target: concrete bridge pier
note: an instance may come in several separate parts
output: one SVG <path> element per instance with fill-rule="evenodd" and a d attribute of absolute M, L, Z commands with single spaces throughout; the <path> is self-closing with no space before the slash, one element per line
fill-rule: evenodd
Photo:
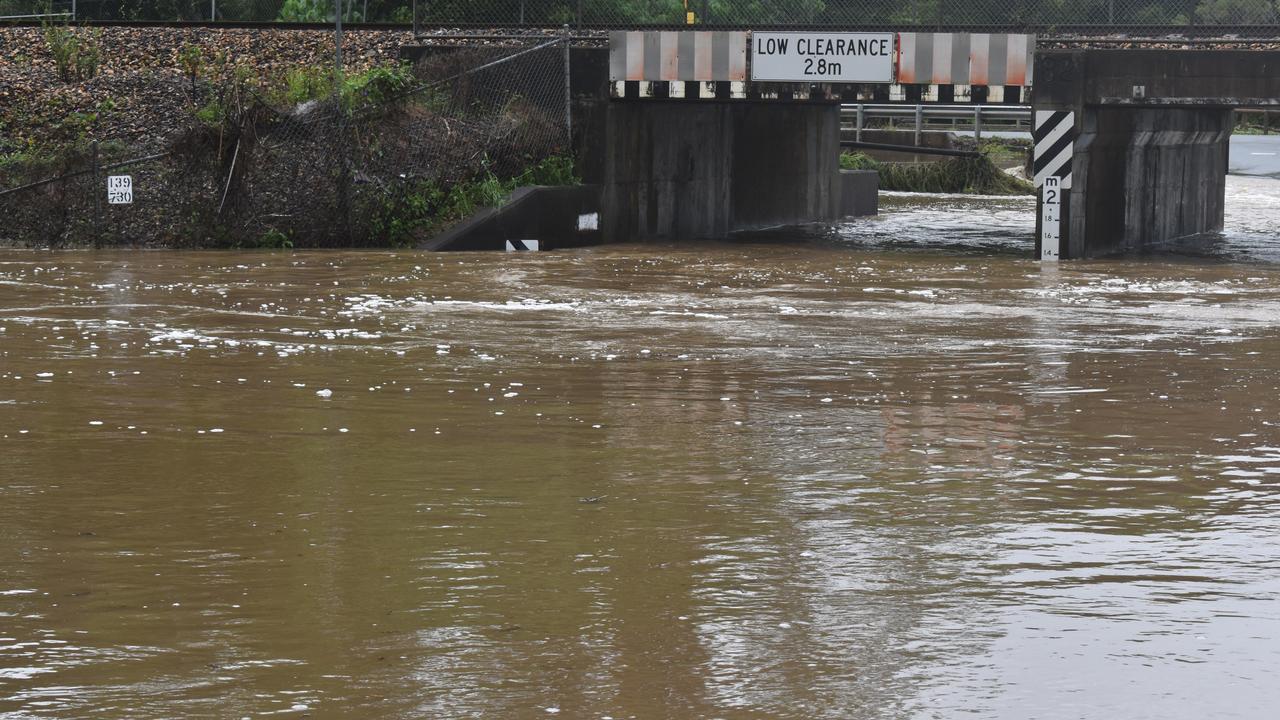
<path fill-rule="evenodd" d="M 1071 187 L 1061 208 L 1059 248 L 1061 258 L 1087 258 L 1150 249 L 1179 238 L 1218 231 L 1223 227 L 1229 144 L 1234 122 L 1233 107 L 1280 104 L 1280 53 L 1252 51 L 1123 50 L 1039 50 L 1035 59 L 1034 110 L 1074 112 L 1075 145 L 1070 164 Z M 1046 196 L 1042 191 L 1038 216 L 1043 231 Z M 1037 257 L 1044 237 L 1037 231 Z"/>
<path fill-rule="evenodd" d="M 1072 191 L 1063 248 L 1065 257 L 1080 258 L 1138 251 L 1160 245 L 1173 239 L 1222 230 L 1230 137 L 1234 121 L 1231 107 L 1162 108 L 1086 106 L 1080 116 L 1080 130 L 1075 149 Z"/>

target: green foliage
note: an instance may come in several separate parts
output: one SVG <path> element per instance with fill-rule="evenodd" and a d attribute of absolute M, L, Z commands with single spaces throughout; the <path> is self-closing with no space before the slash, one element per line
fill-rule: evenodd
<path fill-rule="evenodd" d="M 72 82 L 90 79 L 96 76 L 101 57 L 100 40 L 101 30 L 86 31 L 61 25 L 48 24 L 44 29 L 44 39 L 54 62 L 57 75 L 64 82 Z"/>
<path fill-rule="evenodd" d="M 513 181 L 513 187 L 536 185 L 554 186 L 577 185 L 581 183 L 581 179 L 576 173 L 574 160 L 572 156 L 566 155 L 556 155 L 544 159 L 530 167 Z"/>
<path fill-rule="evenodd" d="M 283 88 L 274 99 L 292 105 L 332 97 L 334 86 L 338 87 L 342 107 L 349 113 L 380 107 L 395 101 L 415 84 L 415 78 L 408 63 L 375 67 L 363 72 L 344 76 L 340 83 L 335 83 L 333 70 L 327 67 L 311 66 L 301 66 L 289 69 L 285 74 L 282 84 Z"/>
<path fill-rule="evenodd" d="M 227 111 L 226 107 L 218 97 L 210 100 L 195 113 L 196 119 L 206 126 L 213 128 L 218 128 L 222 126 L 226 117 Z"/>
<path fill-rule="evenodd" d="M 341 87 L 341 95 L 343 106 L 349 110 L 381 106 L 397 99 L 415 84 L 415 79 L 409 63 L 395 65 L 374 67 L 362 73 L 345 77 Z"/>
<path fill-rule="evenodd" d="M 382 197 L 371 213 L 370 228 L 373 237 L 395 246 L 408 245 L 440 228 L 468 217 L 481 208 L 501 206 L 517 187 L 533 185 L 574 185 L 580 182 L 573 169 L 573 159 L 568 156 L 551 156 L 531 165 L 518 175 L 505 179 L 497 177 L 489 168 L 473 179 L 444 188 L 433 182 L 421 181 L 401 185 Z"/>
<path fill-rule="evenodd" d="M 1197 6 L 1197 20 L 1206 23 L 1234 25 L 1244 25 L 1262 23 L 1274 23 L 1280 20 L 1280 14 L 1273 0 L 1205 0 Z"/>
<path fill-rule="evenodd" d="M 207 101 L 194 112 L 195 117 L 205 126 L 222 131 L 238 125 L 245 112 L 257 102 L 258 73 L 251 66 L 232 63 L 226 54 L 219 52 L 203 67 L 208 83 Z"/>
<path fill-rule="evenodd" d="M 435 183 L 423 181 L 401 185 L 393 192 L 381 198 L 370 217 L 370 229 L 373 236 L 394 246 L 404 246 L 412 243 L 420 231 L 425 231 L 440 223 L 438 216 L 445 194 Z"/>
<path fill-rule="evenodd" d="M 283 22 L 332 22 L 334 14 L 334 3 L 321 0 L 285 0 L 276 19 Z"/>
<path fill-rule="evenodd" d="M 178 56 L 179 66 L 190 81 L 193 91 L 204 67 L 203 51 L 200 46 L 190 43 L 184 43 L 179 50 Z"/>
<path fill-rule="evenodd" d="M 864 153 L 858 152 L 853 153 L 842 153 L 840 157 L 840 166 L 842 170 L 878 170 L 880 166 L 879 162 L 874 160 Z"/>
<path fill-rule="evenodd" d="M 1237 111 L 1235 117 L 1236 123 L 1232 133 L 1243 135 L 1253 135 L 1276 134 L 1280 133 L 1280 123 L 1275 116 L 1280 113 L 1250 112 Z"/>
<path fill-rule="evenodd" d="M 269 228 L 256 240 L 258 241 L 248 246 L 265 249 L 292 249 L 294 245 L 291 237 L 275 228 Z"/>
<path fill-rule="evenodd" d="M 276 19 L 282 22 L 333 22 L 335 13 L 335 0 L 285 0 Z M 364 9 L 367 5 L 357 0 L 344 0 L 342 14 L 344 22 L 364 22 Z M 376 17 L 380 14 L 385 16 L 387 10 L 381 6 L 390 4 L 385 2 L 381 3 L 376 1 L 372 5 L 371 17 Z"/>
<path fill-rule="evenodd" d="M 333 71 L 312 66 L 305 66 L 290 69 L 286 74 L 285 81 L 285 100 L 289 103 L 295 105 L 327 95 L 333 88 Z"/>

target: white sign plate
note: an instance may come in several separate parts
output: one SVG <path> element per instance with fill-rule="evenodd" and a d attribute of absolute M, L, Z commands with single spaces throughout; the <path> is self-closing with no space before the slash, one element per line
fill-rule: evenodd
<path fill-rule="evenodd" d="M 126 175 L 124 176 L 107 176 L 107 196 L 109 204 L 132 204 L 133 200 L 132 180 L 131 176 Z"/>
<path fill-rule="evenodd" d="M 1059 260 L 1061 229 L 1061 210 L 1063 190 L 1059 177 L 1049 176 L 1044 179 L 1042 192 L 1041 213 L 1041 261 L 1054 262 Z"/>
<path fill-rule="evenodd" d="M 754 32 L 752 36 L 751 55 L 752 81 L 859 83 L 893 83 L 895 78 L 894 68 L 895 38 L 894 33 L 804 33 Z"/>

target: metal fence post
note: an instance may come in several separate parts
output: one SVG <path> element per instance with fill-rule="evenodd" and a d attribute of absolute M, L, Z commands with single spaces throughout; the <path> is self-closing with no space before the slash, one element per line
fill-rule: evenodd
<path fill-rule="evenodd" d="M 974 126 L 975 140 L 980 142 L 982 135 L 982 105 L 976 105 L 974 109 Z"/>
<path fill-rule="evenodd" d="M 856 111 L 855 141 L 862 142 L 862 133 L 864 125 L 864 115 L 865 111 L 864 104 L 858 103 Z"/>
<path fill-rule="evenodd" d="M 92 143 L 92 170 L 93 182 L 91 192 L 94 199 L 94 218 L 93 223 L 95 238 L 95 243 L 100 241 L 101 231 L 101 199 L 99 191 L 101 189 L 100 177 L 99 144 L 96 139 Z"/>
<path fill-rule="evenodd" d="M 335 0 L 335 83 L 338 83 L 342 72 L 342 0 Z"/>
<path fill-rule="evenodd" d="M 411 22 L 412 26 L 412 32 L 416 40 L 419 34 L 418 7 L 417 0 L 412 0 L 411 5 L 411 10 L 412 18 Z"/>
<path fill-rule="evenodd" d="M 923 106 L 920 104 L 916 104 L 915 110 L 914 144 L 919 147 L 921 144 L 923 125 Z"/>
<path fill-rule="evenodd" d="M 210 21 L 212 22 L 216 21 L 217 0 L 210 0 Z"/>
<path fill-rule="evenodd" d="M 563 61 L 564 105 L 566 136 L 566 148 L 572 153 L 572 109 L 570 49 L 571 41 L 570 27 L 566 23 L 563 27 Z"/>

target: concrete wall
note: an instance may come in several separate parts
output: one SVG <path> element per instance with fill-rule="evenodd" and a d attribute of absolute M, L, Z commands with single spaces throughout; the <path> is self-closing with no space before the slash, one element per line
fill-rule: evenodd
<path fill-rule="evenodd" d="M 847 217 L 876 215 L 878 211 L 879 173 L 873 170 L 842 170 L 840 174 L 842 196 L 840 206 L 841 215 Z"/>
<path fill-rule="evenodd" d="M 585 181 L 602 186 L 602 232 L 606 241 L 665 239 L 722 238 L 732 232 L 781 225 L 833 220 L 841 216 L 842 187 L 839 172 L 839 107 L 835 104 L 692 100 L 645 100 L 641 101 L 604 101 L 585 112 L 578 144 Z"/>
<path fill-rule="evenodd" d="M 1142 250 L 1182 237 L 1223 229 L 1225 184 L 1233 118 L 1231 109 L 1105 107 L 1086 108 L 1075 152 L 1068 257 L 1086 257 Z"/>

